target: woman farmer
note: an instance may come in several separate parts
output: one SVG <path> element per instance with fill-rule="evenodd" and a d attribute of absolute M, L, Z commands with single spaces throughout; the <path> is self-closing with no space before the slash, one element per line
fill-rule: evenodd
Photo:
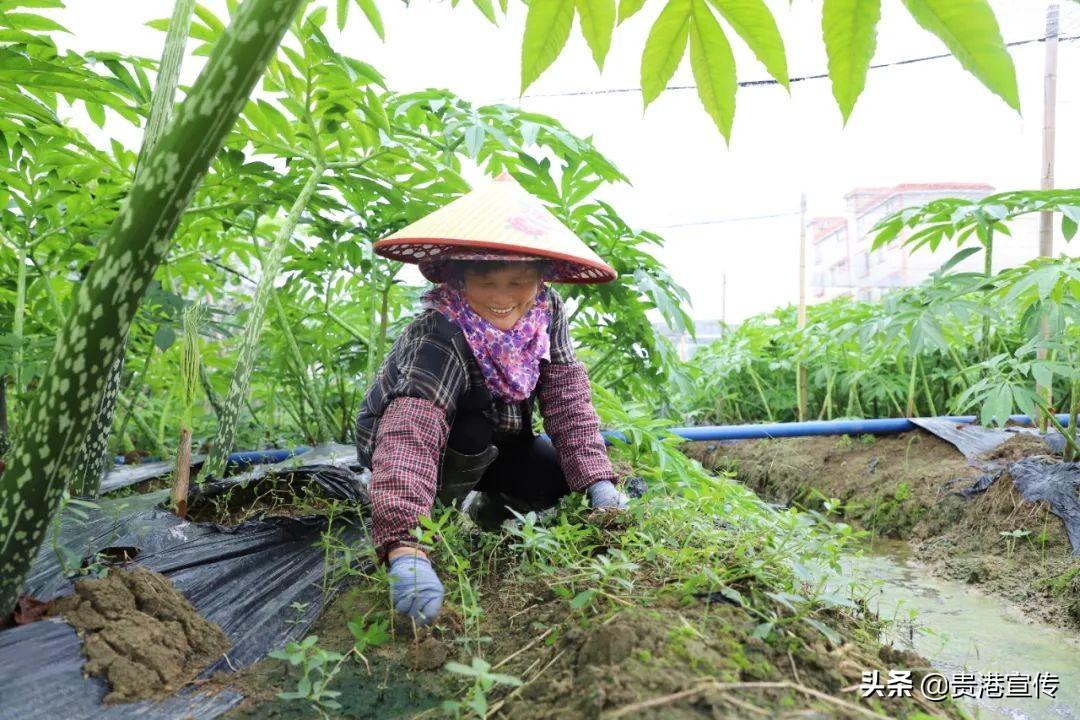
<path fill-rule="evenodd" d="M 371 469 L 372 534 L 379 560 L 388 564 L 394 607 L 424 625 L 435 619 L 441 607 L 444 589 L 426 554 L 411 533 L 436 500 L 461 503 L 472 489 L 479 492 L 469 512 L 480 525 L 494 525 L 511 513 L 548 508 L 569 492 L 585 492 L 593 508 L 623 509 L 627 504 L 605 450 L 584 364 L 575 359 L 561 298 L 546 282 L 609 282 L 616 274 L 578 238 L 505 174 L 487 187 L 468 194 L 374 245 L 377 254 L 417 265 L 423 275 L 437 285 L 424 296 L 423 310 L 395 341 L 364 400 L 356 424 L 358 460 Z M 533 404 L 537 402 L 549 440 L 534 436 L 531 421 Z"/>

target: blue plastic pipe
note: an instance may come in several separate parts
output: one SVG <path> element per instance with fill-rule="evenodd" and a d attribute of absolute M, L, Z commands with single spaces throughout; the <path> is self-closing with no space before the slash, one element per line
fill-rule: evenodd
<path fill-rule="evenodd" d="M 710 426 L 671 428 L 670 432 L 691 441 L 709 441 L 782 438 L 834 435 L 892 434 L 915 430 L 918 426 L 910 420 L 903 418 L 887 418 L 883 419 L 866 419 Z M 947 416 L 939 418 L 960 424 L 970 424 L 977 421 L 977 416 Z M 1009 418 L 1013 422 L 1026 425 L 1031 423 L 1031 418 L 1025 415 L 1014 415 Z M 626 436 L 619 432 L 603 432 L 606 441 L 613 437 L 626 441 Z M 1063 426 L 1068 426 L 1068 415 L 1063 414 L 1055 416 Z"/>
<path fill-rule="evenodd" d="M 672 428 L 670 432 L 691 441 L 709 441 L 783 438 L 832 435 L 893 434 L 915 430 L 918 426 L 908 419 L 900 418 L 868 419 L 706 426 Z M 311 447 L 302 446 L 292 449 L 278 449 L 236 452 L 229 455 L 227 466 L 231 469 L 235 467 L 279 462 L 307 452 Z M 959 424 L 972 424 L 979 419 L 975 416 L 947 416 L 932 419 L 942 419 Z M 606 431 L 602 433 L 606 443 L 611 445 L 610 438 L 617 438 L 625 442 L 627 438 L 622 432 Z M 1023 425 L 1031 424 L 1031 418 L 1026 415 L 1011 415 L 1008 420 Z M 1066 414 L 1058 414 L 1057 419 L 1064 426 L 1068 426 L 1070 417 Z M 122 464 L 123 456 L 117 456 L 117 464 Z"/>
<path fill-rule="evenodd" d="M 305 453 L 311 449 L 307 445 L 291 449 L 275 449 L 255 451 L 243 451 L 230 454 L 227 461 L 227 468 L 264 464 L 270 464 L 284 461 L 289 458 Z"/>
<path fill-rule="evenodd" d="M 307 446 L 302 446 L 292 449 L 275 449 L 252 451 L 243 451 L 232 453 L 227 458 L 227 468 L 231 469 L 237 467 L 281 462 L 287 459 L 307 452 L 311 448 Z M 118 454 L 115 459 L 115 464 L 120 465 L 124 464 L 124 457 Z M 160 458 L 149 457 L 142 462 L 150 462 L 159 461 Z"/>

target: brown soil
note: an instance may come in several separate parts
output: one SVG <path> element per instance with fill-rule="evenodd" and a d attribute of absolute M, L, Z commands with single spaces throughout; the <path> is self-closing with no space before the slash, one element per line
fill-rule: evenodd
<path fill-rule="evenodd" d="M 441 717 L 438 704 L 445 698 L 464 699 L 471 684 L 441 669 L 447 659 L 468 665 L 476 655 L 485 658 L 496 672 L 521 679 L 520 689 L 497 684 L 486 693 L 489 717 L 518 720 L 593 719 L 622 709 L 626 718 L 684 719 L 771 717 L 863 718 L 852 704 L 903 719 L 921 711 L 933 717 L 961 717 L 954 709 L 917 699 L 861 701 L 856 690 L 863 670 L 911 667 L 916 676 L 929 665 L 924 659 L 880 646 L 843 615 L 821 618 L 848 639 L 839 647 L 832 647 L 810 626 L 795 622 L 783 639 L 766 642 L 752 635 L 758 621 L 741 609 L 727 604 L 684 603 L 673 597 L 652 607 L 627 606 L 610 615 L 592 616 L 575 613 L 545 585 L 504 580 L 492 574 L 480 589 L 483 612 L 478 626 L 469 627 L 451 611 L 432 629 L 415 634 L 406 623 L 398 622 L 391 642 L 368 651 L 363 663 L 347 663 L 331 687 L 343 693 L 332 716 L 346 718 Z M 220 680 L 238 685 L 247 698 L 228 718 L 285 718 L 318 717 L 309 706 L 275 699 L 278 691 L 295 689 L 300 672 L 272 659 Z M 385 611 L 385 593 L 373 583 L 344 592 L 324 612 L 313 629 L 322 647 L 345 652 L 353 641 L 344 624 L 353 616 L 378 617 Z"/>
<path fill-rule="evenodd" d="M 728 470 L 768 500 L 820 510 L 829 498 L 840 499 L 842 519 L 885 537 L 904 539 L 935 536 L 954 524 L 963 513 L 964 501 L 952 492 L 974 482 L 979 474 L 953 446 L 919 430 L 895 436 L 854 438 L 818 437 L 756 441 L 726 445 L 699 442 L 685 444 L 682 450 L 709 469 Z"/>
<path fill-rule="evenodd" d="M 219 626 L 201 617 L 179 591 L 163 575 L 139 568 L 113 568 L 104 579 L 81 580 L 75 584 L 76 593 L 56 600 L 55 608 L 82 635 L 87 659 L 84 672 L 106 679 L 111 689 L 104 702 L 129 701 L 164 697 L 196 677 L 206 666 L 229 648 L 232 643 Z"/>
<path fill-rule="evenodd" d="M 910 541 L 916 554 L 936 573 L 977 586 L 1014 602 L 1031 618 L 1065 627 L 1080 628 L 1080 561 L 1073 557 L 1062 525 L 1045 504 L 1024 502 L 1007 471 L 984 493 L 967 500 L 953 493 L 972 484 L 983 471 L 971 466 L 953 446 L 929 434 L 917 431 L 896 436 L 865 439 L 826 437 L 769 440 L 725 445 L 701 442 L 685 444 L 682 449 L 709 469 L 729 470 L 766 499 L 821 510 L 826 498 L 838 498 L 842 505 L 836 510 L 843 520 L 878 535 Z M 1037 438 L 1019 433 L 983 459 L 1002 467 L 1018 459 L 1047 453 L 1046 445 Z"/>
<path fill-rule="evenodd" d="M 983 460 L 991 462 L 996 461 L 1010 463 L 1031 456 L 1049 454 L 1049 449 L 1045 442 L 1038 437 L 1025 433 L 1018 433 L 991 451 L 982 456 Z"/>

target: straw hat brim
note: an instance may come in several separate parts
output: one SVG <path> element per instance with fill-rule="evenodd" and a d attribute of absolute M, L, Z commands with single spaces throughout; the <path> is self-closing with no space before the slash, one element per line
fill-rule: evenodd
<path fill-rule="evenodd" d="M 409 238 L 394 241 L 386 240 L 377 242 L 374 247 L 379 255 L 403 262 L 418 264 L 422 274 L 431 282 L 443 282 L 447 277 L 447 263 L 472 259 L 468 254 L 457 252 L 463 250 L 487 250 L 486 256 L 498 255 L 501 260 L 554 260 L 551 272 L 546 276 L 550 282 L 577 284 L 610 282 L 618 276 L 615 270 L 601 261 L 592 262 L 574 255 L 519 246 L 463 239 L 433 238 Z"/>
<path fill-rule="evenodd" d="M 465 249 L 555 261 L 556 276 L 550 281 L 566 283 L 602 283 L 614 280 L 618 274 L 565 225 L 549 212 L 540 201 L 528 193 L 507 174 L 472 191 L 374 244 L 374 250 L 379 255 L 403 262 L 416 263 L 431 269 L 437 267 L 440 259 L 451 261 Z"/>

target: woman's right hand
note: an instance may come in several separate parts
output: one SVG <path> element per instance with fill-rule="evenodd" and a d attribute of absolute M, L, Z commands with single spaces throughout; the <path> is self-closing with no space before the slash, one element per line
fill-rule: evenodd
<path fill-rule="evenodd" d="M 444 595 L 444 588 L 431 566 L 430 562 L 423 552 L 409 548 L 395 548 L 389 555 L 389 574 L 393 604 L 396 610 L 412 618 L 420 625 L 427 625 L 435 619 L 440 611 Z"/>

